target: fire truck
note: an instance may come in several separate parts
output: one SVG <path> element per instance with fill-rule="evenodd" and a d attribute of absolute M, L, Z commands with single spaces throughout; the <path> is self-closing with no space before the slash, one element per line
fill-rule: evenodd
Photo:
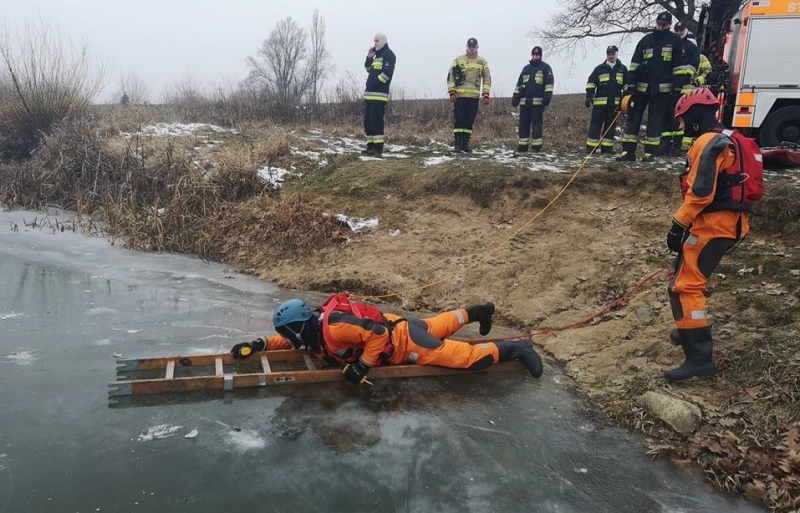
<path fill-rule="evenodd" d="M 800 140 L 800 58 L 797 53 L 800 46 L 800 1 L 780 0 L 749 0 L 743 4 L 734 0 L 711 0 L 711 4 L 702 5 L 697 31 L 699 48 L 711 59 L 718 94 L 721 100 L 721 119 L 724 124 L 757 139 L 762 147 L 796 146 Z"/>

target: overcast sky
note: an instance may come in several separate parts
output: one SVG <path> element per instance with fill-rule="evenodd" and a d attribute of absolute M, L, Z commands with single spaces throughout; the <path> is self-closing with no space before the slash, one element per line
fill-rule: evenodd
<path fill-rule="evenodd" d="M 398 61 L 393 86 L 394 93 L 402 91 L 406 98 L 445 97 L 447 68 L 454 57 L 464 52 L 467 38 L 476 37 L 480 45 L 479 53 L 488 60 L 493 76 L 492 96 L 510 96 L 522 67 L 527 63 L 532 46 L 543 44 L 528 37 L 536 23 L 545 23 L 551 14 L 560 8 L 557 2 L 542 0 L 443 1 L 419 0 L 386 1 L 342 0 L 333 1 L 311 0 L 272 1 L 268 0 L 0 0 L 0 22 L 11 32 L 31 22 L 48 24 L 73 40 L 87 44 L 92 54 L 104 62 L 109 69 L 106 89 L 100 99 L 105 101 L 118 87 L 120 73 L 138 76 L 147 86 L 152 100 L 158 100 L 169 85 L 190 77 L 204 86 L 238 83 L 247 73 L 246 58 L 255 54 L 278 21 L 290 16 L 304 28 L 310 27 L 314 9 L 318 10 L 326 25 L 326 43 L 335 68 L 327 86 L 352 73 L 362 88 L 365 77 L 363 60 L 376 32 L 385 32 Z M 584 91 L 586 80 L 593 67 L 603 61 L 607 41 L 603 41 L 584 58 L 580 51 L 573 57 L 552 54 L 544 44 L 544 59 L 554 69 L 556 94 Z M 630 53 L 621 48 L 620 58 L 628 65 Z"/>

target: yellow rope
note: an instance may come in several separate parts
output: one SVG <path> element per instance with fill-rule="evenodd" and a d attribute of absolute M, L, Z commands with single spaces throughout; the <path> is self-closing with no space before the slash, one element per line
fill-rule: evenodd
<path fill-rule="evenodd" d="M 568 181 L 550 202 L 508 237 L 502 241 L 480 259 L 476 262 L 466 267 L 461 270 L 450 274 L 438 280 L 416 287 L 393 293 L 381 295 L 363 296 L 358 296 L 362 299 L 366 300 L 383 299 L 391 297 L 398 297 L 420 291 L 440 285 L 470 271 L 483 263 L 524 230 L 553 205 L 573 182 L 600 145 L 599 141 L 584 158 L 581 164 Z M 622 111 L 618 111 L 614 119 L 608 128 L 601 134 L 600 141 L 602 141 L 611 127 L 614 126 Z"/>

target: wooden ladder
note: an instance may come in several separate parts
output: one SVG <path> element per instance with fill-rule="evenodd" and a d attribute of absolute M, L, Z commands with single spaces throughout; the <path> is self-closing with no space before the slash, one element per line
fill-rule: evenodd
<path fill-rule="evenodd" d="M 313 358 L 305 351 L 288 350 L 257 352 L 258 358 L 234 359 L 230 353 L 199 355 L 185 355 L 138 359 L 117 359 L 117 381 L 109 384 L 109 397 L 189 391 L 217 390 L 228 391 L 244 388 L 280 385 L 343 381 L 340 368 L 323 368 L 324 364 L 321 360 Z M 396 365 L 371 369 L 369 379 L 416 377 L 455 374 L 475 371 L 432 366 L 410 365 Z M 524 368 L 520 362 L 512 361 L 491 366 L 485 371 L 498 371 Z M 257 370 L 259 361 L 261 369 Z"/>

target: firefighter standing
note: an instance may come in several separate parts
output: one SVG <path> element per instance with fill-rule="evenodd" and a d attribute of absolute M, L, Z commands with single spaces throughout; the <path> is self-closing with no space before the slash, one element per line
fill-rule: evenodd
<path fill-rule="evenodd" d="M 478 41 L 474 38 L 468 38 L 466 53 L 455 58 L 448 71 L 447 84 L 449 100 L 454 104 L 454 152 L 471 152 L 470 141 L 472 129 L 478 109 L 479 97 L 485 106 L 490 104 L 491 75 L 488 63 L 485 58 L 478 56 Z"/>
<path fill-rule="evenodd" d="M 671 96 L 668 111 L 670 113 L 674 112 L 676 104 L 681 95 L 688 93 L 694 88 L 692 81 L 699 68 L 700 53 L 696 44 L 687 37 L 688 31 L 683 23 L 677 22 L 673 30 L 681 39 L 680 58 L 681 66 L 677 67 L 675 71 L 680 89 L 675 90 Z M 683 145 L 684 134 L 671 115 L 664 117 L 664 127 L 661 134 L 661 145 L 659 149 L 659 154 L 676 156 L 681 154 L 681 149 Z M 686 140 L 687 147 L 692 140 Z"/>
<path fill-rule="evenodd" d="M 543 117 L 544 109 L 551 102 L 554 86 L 554 79 L 551 67 L 546 63 L 542 61 L 542 48 L 536 45 L 532 50 L 529 64 L 523 67 L 518 79 L 512 98 L 512 107 L 520 106 L 518 136 L 518 152 L 527 152 L 529 149 L 534 152 L 540 151 L 543 143 Z"/>
<path fill-rule="evenodd" d="M 586 87 L 586 95 L 585 104 L 587 108 L 592 107 L 591 118 L 587 141 L 587 151 L 591 151 L 599 145 L 601 154 L 609 154 L 613 153 L 614 140 L 617 111 L 623 92 L 628 70 L 617 58 L 618 50 L 617 46 L 612 45 L 606 49 L 606 61 L 597 66 L 590 75 Z"/>
<path fill-rule="evenodd" d="M 519 359 L 535 377 L 541 376 L 543 368 L 541 360 L 529 341 L 499 341 L 473 345 L 447 338 L 469 322 L 479 322 L 481 335 L 487 335 L 491 328 L 495 305 L 488 303 L 461 308 L 424 319 L 404 318 L 391 314 L 384 314 L 369 305 L 380 316 L 378 321 L 348 313 L 337 308 L 325 308 L 334 300 L 339 300 L 340 295 L 331 297 L 320 309 L 313 311 L 300 299 L 292 299 L 278 306 L 273 314 L 273 323 L 278 335 L 237 344 L 230 350 L 235 358 L 244 358 L 257 351 L 281 349 L 305 349 L 333 364 L 342 365 L 344 378 L 357 385 L 365 383 L 369 369 L 375 366 L 408 364 L 431 365 L 460 369 L 481 370 L 499 362 Z"/>
<path fill-rule="evenodd" d="M 635 49 L 629 69 L 626 94 L 632 94 L 632 106 L 627 111 L 627 122 L 622 141 L 623 152 L 616 160 L 621 161 L 634 161 L 640 126 L 646 108 L 648 111 L 648 118 L 644 154 L 642 161 L 652 161 L 659 146 L 663 117 L 672 114 L 667 111 L 671 95 L 682 86 L 681 81 L 679 55 L 682 43 L 681 38 L 669 30 L 672 22 L 672 15 L 666 11 L 659 14 L 656 20 L 656 28 L 640 40 Z"/>
<path fill-rule="evenodd" d="M 395 53 L 388 47 L 386 34 L 379 33 L 374 36 L 374 47 L 369 49 L 364 65 L 368 75 L 365 91 L 363 97 L 365 105 L 364 118 L 364 128 L 367 141 L 367 148 L 360 153 L 381 158 L 384 145 L 384 116 L 389 97 L 389 90 L 396 63 Z"/>
<path fill-rule="evenodd" d="M 673 342 L 682 346 L 685 356 L 685 362 L 676 369 L 666 372 L 665 377 L 668 381 L 680 381 L 695 377 L 713 376 L 717 371 L 712 358 L 713 342 L 706 311 L 706 299 L 704 293 L 708 279 L 721 260 L 749 231 L 748 216 L 750 205 L 745 201 L 747 188 L 743 180 L 751 180 L 750 186 L 762 192 L 748 197 L 757 200 L 763 192 L 763 171 L 755 172 L 761 156 L 755 143 L 738 134 L 728 131 L 715 119 L 719 101 L 708 88 L 699 88 L 679 98 L 674 116 L 689 137 L 698 137 L 687 154 L 687 173 L 682 177 L 685 194 L 681 205 L 674 214 L 672 227 L 666 238 L 667 247 L 678 254 L 675 262 L 674 275 L 669 285 L 669 294 L 672 311 L 678 329 L 669 334 Z M 744 156 L 746 150 L 740 139 L 752 144 L 750 153 L 755 162 L 749 163 Z M 739 169 L 740 164 L 746 171 L 741 175 L 731 175 L 726 172 Z"/>
<path fill-rule="evenodd" d="M 691 84 L 695 87 L 700 87 L 704 86 L 709 85 L 710 79 L 710 75 L 712 70 L 712 66 L 709 60 L 706 55 L 700 53 L 699 59 L 699 63 L 698 70 L 694 77 Z"/>

